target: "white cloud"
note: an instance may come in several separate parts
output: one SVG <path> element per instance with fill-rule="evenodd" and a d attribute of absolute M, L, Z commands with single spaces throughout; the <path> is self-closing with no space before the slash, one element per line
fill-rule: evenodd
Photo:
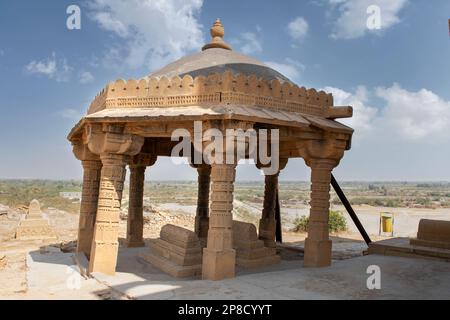
<path fill-rule="evenodd" d="M 298 17 L 292 21 L 288 24 L 288 30 L 289 34 L 292 38 L 293 39 L 297 41 L 301 40 L 307 35 L 309 28 L 308 22 L 302 17 Z"/>
<path fill-rule="evenodd" d="M 92 83 L 95 79 L 93 75 L 89 72 L 88 71 L 84 71 L 80 73 L 79 77 L 79 81 L 81 84 L 85 84 Z"/>
<path fill-rule="evenodd" d="M 405 6 L 408 2 L 408 0 L 328 0 L 328 1 L 333 17 L 337 14 L 337 16 L 333 26 L 333 31 L 330 36 L 335 39 L 352 39 L 362 37 L 367 33 L 372 31 L 367 28 L 367 19 L 371 16 L 367 12 L 368 6 L 375 5 L 380 8 L 381 20 L 381 31 L 388 29 L 400 21 L 399 13 Z"/>
<path fill-rule="evenodd" d="M 239 38 L 232 41 L 234 45 L 238 46 L 243 54 L 254 54 L 261 53 L 263 49 L 262 48 L 261 39 L 260 41 L 259 35 L 253 32 L 244 32 L 242 33 L 241 33 Z"/>
<path fill-rule="evenodd" d="M 198 22 L 197 17 L 203 4 L 203 0 L 168 0 L 164 1 L 158 0 L 94 0 L 90 7 L 92 19 L 97 22 L 102 29 L 109 31 L 122 38 L 115 46 L 111 47 L 106 57 L 106 63 L 115 62 L 116 65 L 123 65 L 133 68 L 146 66 L 152 69 L 159 67 L 186 54 L 189 50 L 200 50 L 204 42 L 201 26 Z"/>
<path fill-rule="evenodd" d="M 412 141 L 424 141 L 429 138 L 431 142 L 450 138 L 450 102 L 443 99 L 428 89 L 421 89 L 417 91 L 409 91 L 403 88 L 398 84 L 394 84 L 388 88 L 379 87 L 371 91 L 360 85 L 353 93 L 332 87 L 325 87 L 324 90 L 333 94 L 335 105 L 351 105 L 354 109 L 354 117 L 349 119 L 339 119 L 339 121 L 350 126 L 355 129 L 355 137 L 368 137 L 388 143 L 393 140 Z M 371 107 L 369 96 L 373 94 L 385 102 L 385 106 Z"/>
<path fill-rule="evenodd" d="M 334 100 L 334 105 L 339 106 L 353 106 L 353 118 L 341 119 L 339 121 L 353 128 L 360 134 L 364 134 L 372 129 L 373 123 L 377 114 L 377 108 L 368 105 L 368 93 L 366 87 L 362 86 L 359 86 L 354 93 L 347 92 L 338 88 L 332 87 L 326 87 L 322 90 L 333 94 Z"/>
<path fill-rule="evenodd" d="M 414 92 L 408 91 L 402 88 L 399 84 L 395 84 L 389 88 L 377 88 L 376 91 L 377 96 L 385 100 L 387 104 L 382 116 L 384 124 L 405 139 L 414 140 L 428 138 L 432 136 L 438 138 L 450 136 L 450 101 L 446 101 L 431 91 L 424 89 Z"/>
<path fill-rule="evenodd" d="M 122 38 L 125 38 L 129 36 L 129 32 L 127 27 L 120 20 L 114 19 L 110 13 L 108 12 L 97 12 L 93 15 L 93 19 L 98 22 L 101 28 L 113 32 Z"/>
<path fill-rule="evenodd" d="M 264 62 L 266 65 L 279 72 L 283 75 L 290 79 L 292 81 L 298 81 L 302 71 L 304 70 L 304 66 L 299 62 L 295 60 L 289 58 L 285 58 L 284 62 L 279 63 L 281 62 L 268 61 Z"/>
<path fill-rule="evenodd" d="M 53 52 L 50 58 L 38 61 L 34 60 L 29 63 L 25 68 L 26 71 L 31 74 L 35 74 L 47 76 L 48 78 L 56 80 L 58 82 L 66 82 L 70 79 L 70 75 L 73 68 L 69 66 L 65 58 L 58 59 L 55 52 Z"/>

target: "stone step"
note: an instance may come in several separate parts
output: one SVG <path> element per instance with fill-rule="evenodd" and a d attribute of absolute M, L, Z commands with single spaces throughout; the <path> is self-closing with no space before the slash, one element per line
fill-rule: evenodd
<path fill-rule="evenodd" d="M 198 276 L 202 274 L 202 267 L 201 263 L 196 265 L 186 266 L 181 266 L 165 258 L 155 254 L 151 253 L 144 253 L 139 255 L 143 259 L 162 271 L 174 277 L 180 278 L 183 277 L 191 277 Z"/>
<path fill-rule="evenodd" d="M 158 255 L 167 259 L 178 265 L 183 266 L 188 266 L 192 265 L 201 264 L 202 260 L 201 250 L 198 250 L 198 252 L 192 253 L 187 253 L 180 248 L 173 245 L 161 239 L 158 239 L 150 242 L 149 247 L 152 253 Z"/>

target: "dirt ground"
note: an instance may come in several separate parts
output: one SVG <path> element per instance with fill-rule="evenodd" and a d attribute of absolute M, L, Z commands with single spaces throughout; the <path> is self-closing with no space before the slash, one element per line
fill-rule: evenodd
<path fill-rule="evenodd" d="M 0 284 L 0 299 L 14 299 L 55 298 L 70 298 L 70 292 L 61 292 L 61 290 L 54 290 L 55 292 L 45 292 L 45 288 L 40 289 L 35 286 L 31 286 L 27 277 L 27 255 L 31 252 L 38 252 L 42 254 L 48 254 L 59 251 L 63 248 L 69 252 L 74 250 L 77 236 L 78 216 L 56 209 L 51 208 L 44 211 L 44 217 L 48 218 L 51 226 L 58 239 L 48 240 L 33 240 L 23 241 L 15 239 L 15 231 L 23 213 L 20 211 L 2 206 L 8 214 L 0 214 Z M 145 213 L 144 238 L 158 238 L 161 226 L 170 223 L 194 230 L 194 215 L 171 211 L 154 210 L 150 208 L 150 212 Z M 92 287 L 85 292 L 77 291 L 76 299 L 86 298 L 111 299 L 114 295 L 107 287 L 93 280 Z M 122 244 L 126 236 L 126 215 L 124 211 L 120 224 L 119 240 Z M 101 294 L 94 296 L 89 292 L 100 292 Z"/>

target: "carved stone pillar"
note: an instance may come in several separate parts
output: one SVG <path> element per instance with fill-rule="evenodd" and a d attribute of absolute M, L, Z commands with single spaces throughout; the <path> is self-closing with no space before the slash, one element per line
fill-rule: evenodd
<path fill-rule="evenodd" d="M 310 212 L 308 230 L 308 236 L 305 241 L 304 267 L 322 267 L 331 265 L 332 243 L 329 237 L 329 231 L 328 226 L 329 218 L 331 170 L 337 165 L 337 160 L 323 159 L 312 159 L 307 162 L 311 169 L 311 191 Z"/>
<path fill-rule="evenodd" d="M 197 208 L 195 220 L 195 232 L 199 238 L 206 238 L 208 234 L 209 222 L 209 202 L 210 184 L 211 166 L 207 165 L 201 165 L 197 167 L 198 175 L 198 191 Z"/>
<path fill-rule="evenodd" d="M 126 170 L 125 167 L 130 158 L 140 152 L 145 138 L 124 133 L 124 127 L 119 125 L 105 125 L 102 126 L 92 125 L 86 129 L 86 138 L 89 149 L 95 154 L 99 154 L 102 164 L 97 212 L 90 258 L 89 265 L 89 272 L 99 272 L 110 275 L 114 275 L 117 262 L 118 246 L 118 234 L 121 203 Z"/>
<path fill-rule="evenodd" d="M 203 135 L 203 154 L 208 159 L 207 164 L 211 164 L 211 184 L 209 228 L 207 238 L 207 247 L 203 250 L 202 273 L 203 279 L 218 280 L 235 277 L 235 269 L 236 253 L 233 247 L 233 236 L 232 232 L 233 220 L 233 196 L 236 167 L 240 159 L 245 155 L 242 151 L 248 150 L 248 142 L 244 135 L 239 133 L 250 128 L 254 125 L 248 122 L 234 121 L 214 121 L 205 123 Z M 212 143 L 207 144 L 208 140 Z"/>
<path fill-rule="evenodd" d="M 83 171 L 83 181 L 79 223 L 77 248 L 77 252 L 83 252 L 89 259 L 92 243 L 97 210 L 102 162 L 99 160 L 82 160 Z"/>
<path fill-rule="evenodd" d="M 129 163 L 130 173 L 129 202 L 127 226 L 127 237 L 126 239 L 127 247 L 138 247 L 145 246 L 143 239 L 143 229 L 144 225 L 143 214 L 143 205 L 144 185 L 146 168 L 154 164 L 156 160 L 156 156 L 140 154 L 132 158 L 134 159 Z"/>
<path fill-rule="evenodd" d="M 140 247 L 145 246 L 143 239 L 143 202 L 144 184 L 146 167 L 142 166 L 130 165 L 129 205 L 128 213 L 126 243 L 128 247 Z"/>
<path fill-rule="evenodd" d="M 97 208 L 101 169 L 102 165 L 100 158 L 96 155 L 90 152 L 87 146 L 80 140 L 73 142 L 73 152 L 78 160 L 81 160 L 83 168 L 83 180 L 79 222 L 77 248 L 77 252 L 82 252 L 89 258 L 90 254 Z"/>
<path fill-rule="evenodd" d="M 117 262 L 118 246 L 119 246 L 118 239 L 120 212 L 123 189 L 126 171 L 125 166 L 127 162 L 127 156 L 109 153 L 101 155 L 103 166 L 101 172 L 101 178 L 98 205 L 94 234 L 94 239 L 92 245 L 89 272 L 101 272 L 105 274 L 114 275 Z"/>
<path fill-rule="evenodd" d="M 212 184 L 211 187 L 211 197 L 209 227 L 207 245 L 203 252 L 203 259 L 202 274 L 204 279 L 215 280 L 219 280 L 227 278 L 231 278 L 235 276 L 235 251 L 233 248 L 232 225 L 233 196 L 236 164 L 212 164 L 211 175 Z"/>
<path fill-rule="evenodd" d="M 265 175 L 265 182 L 264 203 L 263 207 L 262 216 L 259 222 L 259 239 L 263 240 L 266 247 L 276 247 L 275 238 L 276 230 L 275 211 L 276 191 L 278 187 L 278 179 L 279 173 L 274 175 Z"/>
<path fill-rule="evenodd" d="M 280 159 L 279 164 L 279 169 L 277 173 L 272 175 L 265 175 L 265 183 L 264 202 L 263 207 L 262 216 L 259 222 L 259 239 L 263 240 L 266 247 L 276 247 L 276 225 L 275 210 L 277 198 L 278 186 L 278 179 L 280 171 L 284 169 L 287 163 L 288 159 Z M 260 167 L 259 165 L 256 166 Z"/>

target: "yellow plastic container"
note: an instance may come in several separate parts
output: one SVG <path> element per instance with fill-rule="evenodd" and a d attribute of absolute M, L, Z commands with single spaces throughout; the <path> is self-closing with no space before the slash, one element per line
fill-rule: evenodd
<path fill-rule="evenodd" d="M 391 216 L 383 216 L 381 217 L 382 221 L 382 232 L 387 233 L 392 233 L 393 229 L 393 217 Z"/>

